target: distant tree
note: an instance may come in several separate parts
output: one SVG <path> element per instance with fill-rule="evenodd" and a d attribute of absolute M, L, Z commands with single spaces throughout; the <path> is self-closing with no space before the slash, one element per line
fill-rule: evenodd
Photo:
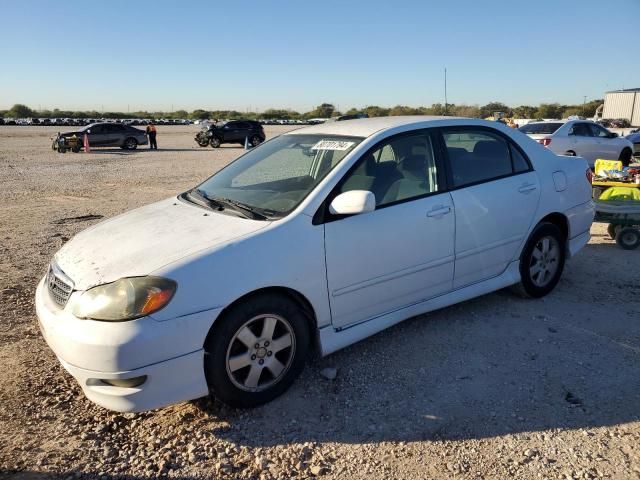
<path fill-rule="evenodd" d="M 478 106 L 462 105 L 453 105 L 448 107 L 449 113 L 456 116 L 472 118 L 476 118 L 480 117 L 480 109 Z"/>
<path fill-rule="evenodd" d="M 390 109 L 385 108 L 377 106 L 368 106 L 362 110 L 370 117 L 379 117 L 388 116 L 390 111 Z"/>
<path fill-rule="evenodd" d="M 14 104 L 12 108 L 7 112 L 6 116 L 14 118 L 28 118 L 34 116 L 34 111 L 26 105 L 20 104 Z"/>
<path fill-rule="evenodd" d="M 532 118 L 536 118 L 537 108 L 532 106 L 523 105 L 516 107 L 513 111 L 513 116 L 517 118 L 525 118 L 529 119 Z"/>
<path fill-rule="evenodd" d="M 563 113 L 563 109 L 558 103 L 548 104 L 543 103 L 539 105 L 536 114 L 536 118 L 561 118 Z"/>
<path fill-rule="evenodd" d="M 195 109 L 189 116 L 189 118 L 193 120 L 203 120 L 208 119 L 210 118 L 210 114 L 206 111 L 201 109 Z"/>
<path fill-rule="evenodd" d="M 334 113 L 336 109 L 335 109 L 334 105 L 328 103 L 324 103 L 316 107 L 314 110 L 304 113 L 305 118 L 331 118 Z"/>
<path fill-rule="evenodd" d="M 0 110 L 0 118 L 7 116 L 8 110 Z"/>
<path fill-rule="evenodd" d="M 268 109 L 258 115 L 260 118 L 271 119 L 278 119 L 287 120 L 297 118 L 301 115 L 298 112 L 281 109 Z"/>
<path fill-rule="evenodd" d="M 351 108 L 345 112 L 345 115 L 355 115 L 363 113 L 364 112 L 360 109 L 355 108 Z"/>
<path fill-rule="evenodd" d="M 500 102 L 491 102 L 481 107 L 480 108 L 480 114 L 482 118 L 487 118 L 485 117 L 493 116 L 494 112 L 502 112 L 506 115 L 510 117 L 512 112 L 510 107 Z"/>
<path fill-rule="evenodd" d="M 575 107 L 569 107 L 564 109 L 561 118 L 568 118 L 568 117 L 576 115 L 576 116 L 580 116 L 582 115 L 582 111 L 581 107 L 577 107 L 573 106 Z"/>
<path fill-rule="evenodd" d="M 412 107 L 397 105 L 389 110 L 388 115 L 392 116 L 413 115 L 422 115 L 421 109 Z"/>

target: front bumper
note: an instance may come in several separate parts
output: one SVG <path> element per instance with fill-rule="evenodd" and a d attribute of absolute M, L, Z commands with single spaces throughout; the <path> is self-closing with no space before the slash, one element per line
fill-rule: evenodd
<path fill-rule="evenodd" d="M 157 408 L 207 395 L 208 389 L 203 369 L 204 356 L 203 343 L 209 329 L 220 310 L 210 310 L 161 322 L 150 317 L 124 322 L 102 322 L 77 319 L 65 308 L 60 308 L 51 300 L 43 279 L 36 290 L 36 312 L 43 336 L 64 367 L 79 383 L 85 394 L 89 399 L 106 408 L 122 412 L 141 411 Z M 147 379 L 138 387 L 120 387 L 105 384 L 102 380 L 124 380 L 143 376 Z"/>

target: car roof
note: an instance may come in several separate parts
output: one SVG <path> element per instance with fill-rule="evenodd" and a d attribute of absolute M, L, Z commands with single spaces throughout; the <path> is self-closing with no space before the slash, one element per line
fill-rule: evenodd
<path fill-rule="evenodd" d="M 495 122 L 491 122 L 483 120 L 461 117 L 439 116 L 390 116 L 388 117 L 380 117 L 357 119 L 341 121 L 328 121 L 324 123 L 295 130 L 287 133 L 290 134 L 317 134 L 351 136 L 360 137 L 368 137 L 379 131 L 391 129 L 397 127 L 413 125 L 419 125 L 425 128 L 435 126 L 474 125 L 497 126 Z"/>

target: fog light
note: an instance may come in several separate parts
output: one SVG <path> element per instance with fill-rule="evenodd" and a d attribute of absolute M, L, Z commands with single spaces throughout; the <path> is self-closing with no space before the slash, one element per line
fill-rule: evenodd
<path fill-rule="evenodd" d="M 131 388 L 136 387 L 142 385 L 146 381 L 147 377 L 146 375 L 142 376 L 127 379 L 101 379 L 101 382 L 107 385 L 116 387 Z"/>

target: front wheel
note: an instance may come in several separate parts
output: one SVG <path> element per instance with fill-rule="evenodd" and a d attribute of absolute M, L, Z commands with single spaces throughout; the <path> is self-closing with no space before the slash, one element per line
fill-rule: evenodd
<path fill-rule="evenodd" d="M 520 266 L 521 282 L 518 286 L 518 291 L 527 297 L 540 298 L 551 292 L 558 283 L 564 268 L 565 258 L 565 239 L 561 231 L 556 225 L 544 222 L 538 225 L 532 233 L 521 255 Z"/>
<path fill-rule="evenodd" d="M 135 138 L 130 137 L 125 140 L 125 141 L 123 145 L 125 149 L 130 150 L 134 150 L 137 148 L 138 144 Z"/>
<path fill-rule="evenodd" d="M 212 136 L 209 142 L 211 147 L 214 148 L 219 148 L 221 144 L 221 140 L 217 137 L 214 136 L 213 138 Z"/>
<path fill-rule="evenodd" d="M 253 135 L 250 139 L 250 145 L 253 147 L 255 147 L 259 145 L 262 141 L 262 139 L 257 135 Z"/>
<path fill-rule="evenodd" d="M 301 308 L 285 296 L 269 294 L 260 294 L 247 301 L 234 306 L 216 321 L 205 342 L 205 373 L 211 394 L 230 406 L 241 408 L 253 407 L 266 403 L 286 391 L 303 369 L 310 342 L 310 331 L 305 315 Z"/>

